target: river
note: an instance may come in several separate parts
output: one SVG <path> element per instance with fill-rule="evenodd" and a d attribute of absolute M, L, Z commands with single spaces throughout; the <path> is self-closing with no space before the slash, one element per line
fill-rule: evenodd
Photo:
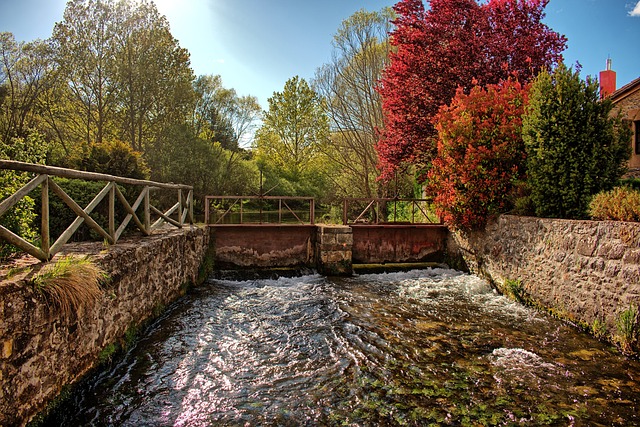
<path fill-rule="evenodd" d="M 639 425 L 640 364 L 569 325 L 498 295 L 483 279 L 448 269 L 428 269 L 399 273 L 362 275 L 341 279 L 310 275 L 301 277 L 236 281 L 212 279 L 172 306 L 145 333 L 120 361 L 85 383 L 48 423 L 55 425 L 172 426 L 366 426 L 427 425 L 484 426 L 494 425 L 623 426 Z"/>

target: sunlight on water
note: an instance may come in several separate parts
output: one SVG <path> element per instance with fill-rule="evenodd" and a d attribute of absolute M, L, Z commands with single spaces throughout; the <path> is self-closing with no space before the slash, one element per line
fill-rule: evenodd
<path fill-rule="evenodd" d="M 565 324 L 513 302 L 496 293 L 485 280 L 446 268 L 397 273 L 364 275 L 341 279 L 328 279 L 317 275 L 273 280 L 226 281 L 213 279 L 179 302 L 157 321 L 122 361 L 85 384 L 51 424 L 56 426 L 81 424 L 139 426 L 349 425 L 358 426 L 399 425 L 632 425 L 640 423 L 637 413 L 640 369 L 638 362 L 626 360 L 607 347 Z"/>

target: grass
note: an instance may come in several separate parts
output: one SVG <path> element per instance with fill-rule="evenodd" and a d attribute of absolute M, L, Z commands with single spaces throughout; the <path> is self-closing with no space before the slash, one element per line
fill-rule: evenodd
<path fill-rule="evenodd" d="M 24 266 L 20 267 L 15 267 L 8 269 L 5 279 L 9 280 L 13 278 L 18 275 L 28 271 L 32 269 L 32 266 Z"/>
<path fill-rule="evenodd" d="M 44 266 L 31 280 L 34 287 L 44 296 L 45 300 L 59 312 L 63 318 L 70 319 L 75 317 L 81 308 L 93 306 L 102 295 L 100 284 L 107 279 L 106 273 L 86 256 L 80 257 L 70 255 L 62 257 L 57 260 Z"/>
<path fill-rule="evenodd" d="M 598 318 L 595 318 L 593 322 L 590 327 L 590 329 L 593 335 L 596 339 L 601 340 L 605 339 L 607 335 L 607 327 L 605 323 L 605 322 Z"/>
<path fill-rule="evenodd" d="M 633 347 L 637 339 L 638 333 L 638 307 L 632 304 L 631 304 L 629 308 L 621 312 L 616 322 L 617 332 L 616 340 L 619 344 L 623 352 L 628 354 L 633 352 Z"/>
<path fill-rule="evenodd" d="M 532 305 L 529 299 L 525 289 L 520 279 L 514 280 L 510 279 L 506 279 L 504 283 L 504 287 L 508 296 L 509 296 L 514 300 L 524 305 Z"/>

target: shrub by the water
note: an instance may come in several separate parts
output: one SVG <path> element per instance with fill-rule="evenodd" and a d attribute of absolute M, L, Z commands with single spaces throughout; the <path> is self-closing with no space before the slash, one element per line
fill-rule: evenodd
<path fill-rule="evenodd" d="M 640 221 L 640 190 L 636 190 L 626 187 L 617 187 L 610 191 L 599 193 L 592 200 L 589 206 L 589 212 L 592 219 L 601 220 L 631 221 L 636 222 Z"/>
<path fill-rule="evenodd" d="M 573 218 L 587 218 L 589 202 L 594 195 L 612 189 L 627 170 L 630 146 L 630 130 L 619 118 L 610 116 L 613 106 L 610 99 L 600 100 L 598 82 L 589 79 L 585 82 L 580 77 L 579 72 L 561 65 L 552 73 L 542 72 L 533 83 L 529 96 L 529 102 L 523 120 L 523 134 L 527 155 L 527 179 L 531 192 L 531 200 L 535 208 L 535 214 L 542 217 Z"/>
<path fill-rule="evenodd" d="M 499 85 L 490 85 L 485 88 L 474 87 L 468 95 L 459 89 L 450 106 L 442 108 L 436 118 L 436 128 L 438 132 L 437 154 L 428 173 L 427 192 L 435 195 L 434 204 L 436 211 L 448 226 L 465 230 L 483 228 L 488 216 L 509 210 L 515 189 L 514 185 L 522 176 L 525 159 L 523 142 L 521 136 L 522 115 L 526 101 L 527 89 L 518 82 L 509 80 Z"/>

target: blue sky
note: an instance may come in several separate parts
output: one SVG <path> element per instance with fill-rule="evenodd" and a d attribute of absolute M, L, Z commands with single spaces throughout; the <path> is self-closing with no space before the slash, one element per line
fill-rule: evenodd
<path fill-rule="evenodd" d="M 267 99 L 276 91 L 281 91 L 287 79 L 297 75 L 309 80 L 314 76 L 315 70 L 330 59 L 332 37 L 342 21 L 359 9 L 376 10 L 393 5 L 396 1 L 372 0 L 156 0 L 159 11 L 167 17 L 171 25 L 172 33 L 191 54 L 191 63 L 196 74 L 220 74 L 226 87 L 235 89 L 241 95 L 256 95 L 263 108 L 267 109 Z M 550 27 L 568 38 L 568 48 L 564 53 L 566 63 L 571 66 L 578 62 L 583 66 L 582 74 L 596 76 L 605 66 L 607 57 L 611 57 L 619 88 L 640 76 L 640 0 L 551 0 L 547 8 L 545 21 Z M 30 41 L 37 38 L 45 39 L 50 36 L 55 22 L 61 21 L 66 0 L 0 0 L 0 31 L 11 31 L 19 41 Z"/>

